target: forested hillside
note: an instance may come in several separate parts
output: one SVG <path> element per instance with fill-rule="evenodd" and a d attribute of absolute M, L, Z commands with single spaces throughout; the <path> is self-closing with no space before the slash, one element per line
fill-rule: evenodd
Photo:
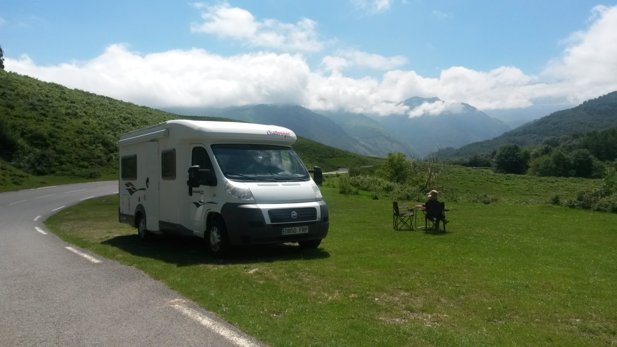
<path fill-rule="evenodd" d="M 441 158 L 462 158 L 488 154 L 507 144 L 512 144 L 524 147 L 539 145 L 549 138 L 567 135 L 580 134 L 617 127 L 617 91 L 592 100 L 587 101 L 576 107 L 569 109 L 552 113 L 552 114 L 526 124 L 493 139 L 467 145 L 455 150 L 453 149 L 439 151 L 437 155 Z"/>

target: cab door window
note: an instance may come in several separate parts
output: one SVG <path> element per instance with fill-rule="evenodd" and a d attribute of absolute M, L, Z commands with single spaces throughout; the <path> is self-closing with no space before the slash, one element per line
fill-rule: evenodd
<path fill-rule="evenodd" d="M 212 172 L 212 176 L 214 176 L 214 172 L 212 164 L 208 154 L 204 147 L 199 146 L 193 148 L 192 151 L 191 162 L 191 166 L 195 166 L 197 165 L 202 169 L 209 170 Z M 210 185 L 216 185 L 216 181 L 214 182 L 210 182 Z M 207 184 L 204 182 L 199 182 L 203 185 Z"/>

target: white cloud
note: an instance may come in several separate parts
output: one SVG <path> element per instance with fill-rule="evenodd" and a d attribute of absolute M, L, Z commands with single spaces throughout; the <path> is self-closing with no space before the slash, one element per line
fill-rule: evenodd
<path fill-rule="evenodd" d="M 546 92 L 552 96 L 563 94 L 572 102 L 576 103 L 617 89 L 617 7 L 596 6 L 593 10 L 590 19 L 590 26 L 585 30 L 574 33 L 568 38 L 566 47 L 562 56 L 549 62 L 543 76 L 551 81 L 551 88 Z"/>
<path fill-rule="evenodd" d="M 156 107 L 177 106 L 195 107 L 200 106 L 224 106 L 263 103 L 285 103 L 302 104 L 310 70 L 302 57 L 295 55 L 266 53 L 246 54 L 229 57 L 215 55 L 199 49 L 170 51 L 143 55 L 129 51 L 127 47 L 122 45 L 112 45 L 100 56 L 90 61 L 52 66 L 38 66 L 27 56 L 16 60 L 9 59 L 6 65 L 13 71 L 62 84 L 66 86 L 90 91 L 123 100 Z"/>
<path fill-rule="evenodd" d="M 425 102 L 420 105 L 409 110 L 407 113 L 410 117 L 417 117 L 427 115 L 434 116 L 446 113 L 460 113 L 463 109 L 463 105 L 460 103 L 458 103 L 439 100 L 434 102 Z"/>
<path fill-rule="evenodd" d="M 401 68 L 407 60 L 400 56 L 388 57 L 356 50 L 341 51 L 323 58 L 320 66 L 312 68 L 301 53 L 294 54 L 265 52 L 223 56 L 200 49 L 178 50 L 144 54 L 131 51 L 126 45 L 112 44 L 99 56 L 87 61 L 41 66 L 26 56 L 15 59 L 5 57 L 6 70 L 120 99 L 154 107 L 181 106 L 226 106 L 265 103 L 298 104 L 316 110 L 342 110 L 383 115 L 410 112 L 401 102 L 411 96 L 438 97 L 448 103 L 423 106 L 422 112 L 430 114 L 439 108 L 446 109 L 456 103 L 467 103 L 483 110 L 494 110 L 523 108 L 545 100 L 576 103 L 617 90 L 617 20 L 617 7 L 595 7 L 588 28 L 572 35 L 566 45 L 563 54 L 549 63 L 545 72 L 537 76 L 529 76 L 516 67 L 503 66 L 487 71 L 479 71 L 460 66 L 445 69 L 436 77 L 426 77 Z M 214 16 L 205 18 L 201 30 L 240 40 L 257 40 L 263 48 L 268 44 L 280 47 L 294 46 L 290 42 L 309 42 L 315 37 L 314 24 L 292 24 L 289 31 L 280 29 L 287 24 L 269 20 L 258 21 L 249 12 L 222 4 L 215 10 L 204 11 Z M 356 68 L 384 71 L 380 74 L 356 78 L 345 75 L 346 70 Z M 303 25 L 310 29 L 302 39 Z M 294 29 L 301 38 L 292 39 Z"/>
<path fill-rule="evenodd" d="M 220 4 L 212 6 L 197 3 L 196 7 L 202 11 L 202 22 L 198 24 L 193 24 L 191 28 L 192 32 L 213 34 L 223 38 L 228 38 L 237 40 L 248 46 L 262 48 L 273 49 L 279 51 L 306 52 L 318 52 L 324 48 L 324 43 L 318 39 L 316 31 L 316 22 L 307 18 L 302 18 L 296 23 L 284 23 L 273 19 L 257 20 L 248 10 L 231 6 L 225 2 Z"/>
<path fill-rule="evenodd" d="M 391 5 L 391 0 L 351 0 L 352 4 L 358 9 L 370 15 L 372 15 L 386 12 L 390 9 Z"/>
<path fill-rule="evenodd" d="M 374 54 L 356 50 L 340 51 L 337 55 L 331 56 L 327 56 L 322 59 L 322 66 L 326 71 L 335 72 L 340 72 L 346 69 L 353 68 L 368 68 L 374 70 L 386 71 L 398 68 L 407 63 L 407 59 L 402 56 L 398 56 L 386 57 L 378 54 Z"/>
<path fill-rule="evenodd" d="M 500 67 L 487 72 L 477 71 L 461 67 L 452 67 L 441 72 L 435 92 L 438 97 L 445 100 L 468 103 L 480 109 L 501 109 L 526 107 L 531 105 L 533 95 L 529 93 L 529 88 L 533 88 L 535 81 L 533 77 L 525 75 L 521 70 L 513 67 Z"/>
<path fill-rule="evenodd" d="M 389 92 L 379 80 L 367 77 L 358 79 L 347 77 L 337 73 L 327 76 L 316 74 L 311 74 L 311 77 L 306 95 L 305 106 L 312 109 L 319 110 L 342 110 L 360 113 L 373 113 L 383 115 L 395 113 L 402 113 L 406 110 L 405 106 L 400 105 L 400 100 L 394 100 L 388 96 Z"/>

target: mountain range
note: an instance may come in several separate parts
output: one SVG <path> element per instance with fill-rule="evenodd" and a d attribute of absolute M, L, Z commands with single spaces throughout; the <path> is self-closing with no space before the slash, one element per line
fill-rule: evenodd
<path fill-rule="evenodd" d="M 410 98 L 400 103 L 408 109 L 406 114 L 383 116 L 337 112 L 315 112 L 296 105 L 256 105 L 219 109 L 176 109 L 171 113 L 131 104 L 0 70 L 0 176 L 4 175 L 1 168 L 9 164 L 26 172 L 39 175 L 55 173 L 83 176 L 94 176 L 99 172 L 112 172 L 116 161 L 117 134 L 168 119 L 179 118 L 181 114 L 196 116 L 220 116 L 201 119 L 235 119 L 262 123 L 279 124 L 291 128 L 305 141 L 312 141 L 365 156 L 384 157 L 389 153 L 399 152 L 418 157 L 426 156 L 438 149 L 437 156 L 446 160 L 492 152 L 504 144 L 513 143 L 524 147 L 539 144 L 549 138 L 617 127 L 617 91 L 589 101 L 576 107 L 556 112 L 509 131 L 507 125 L 466 104 L 443 101 L 437 98 Z M 331 151 L 331 162 L 310 164 L 336 168 L 340 163 L 340 153 Z M 317 146 L 311 142 L 310 151 L 316 153 Z M 319 152 L 330 151 L 321 146 Z M 316 160 L 324 156 L 315 155 Z"/>
<path fill-rule="evenodd" d="M 428 155 L 436 155 L 443 159 L 461 158 L 490 153 L 505 144 L 516 144 L 522 147 L 538 145 L 548 138 L 617 127 L 617 91 L 585 102 L 576 107 L 554 112 L 548 115 L 531 121 L 512 129 L 503 121 L 488 115 L 469 104 L 444 101 L 438 98 L 428 98 L 414 97 L 404 100 L 401 104 L 407 107 L 408 113 L 382 116 L 340 112 L 315 112 L 297 105 L 259 105 L 203 110 L 189 110 L 195 114 L 209 115 L 250 122 L 279 124 L 290 128 L 301 136 L 328 145 L 364 155 L 382 157 L 393 152 L 401 152 L 410 156 L 422 158 Z M 176 110 L 175 113 L 186 114 L 186 110 Z"/>
<path fill-rule="evenodd" d="M 216 109 L 166 109 L 167 111 L 186 115 L 203 115 L 220 117 L 249 122 L 276 124 L 290 128 L 300 136 L 328 145 L 364 155 L 383 157 L 392 152 L 401 152 L 413 157 L 423 157 L 442 148 L 457 147 L 470 143 L 495 137 L 510 129 L 504 122 L 490 116 L 468 104 L 446 102 L 436 98 L 427 98 L 413 97 L 402 102 L 410 111 L 406 114 L 398 114 L 387 116 L 368 115 L 343 112 L 324 112 L 318 113 L 297 105 L 254 105 Z"/>

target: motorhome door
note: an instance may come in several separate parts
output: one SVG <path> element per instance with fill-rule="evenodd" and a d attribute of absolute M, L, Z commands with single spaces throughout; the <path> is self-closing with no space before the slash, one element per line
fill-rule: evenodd
<path fill-rule="evenodd" d="M 206 230 L 205 219 L 207 214 L 217 203 L 215 191 L 216 181 L 212 182 L 200 182 L 199 186 L 191 190 L 191 192 L 187 189 L 188 198 L 191 223 L 191 228 L 195 234 L 200 234 Z M 199 165 L 200 169 L 213 170 L 212 162 L 205 148 L 200 145 L 194 145 L 191 152 L 191 166 Z"/>
<path fill-rule="evenodd" d="M 144 196 L 144 200 L 142 203 L 146 211 L 146 221 L 147 229 L 153 231 L 159 231 L 159 178 L 161 173 L 159 153 L 159 144 L 155 141 L 151 142 L 146 142 L 145 145 L 143 159 L 141 162 L 143 169 L 140 167 L 140 175 L 146 188 Z"/>

